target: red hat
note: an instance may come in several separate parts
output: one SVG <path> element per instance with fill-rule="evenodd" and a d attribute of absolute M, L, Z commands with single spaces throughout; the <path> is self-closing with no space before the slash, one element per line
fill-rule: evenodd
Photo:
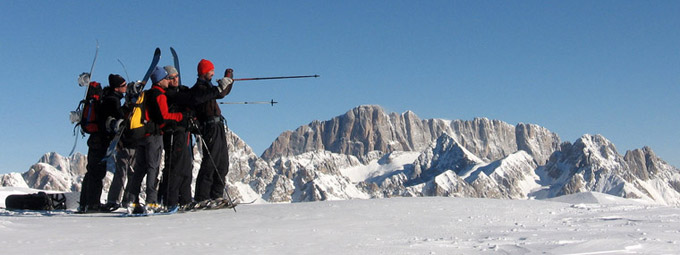
<path fill-rule="evenodd" d="M 201 59 L 198 65 L 197 71 L 198 69 L 198 75 L 202 75 L 207 73 L 212 70 L 214 70 L 214 66 L 213 63 L 208 60 L 204 59 Z"/>

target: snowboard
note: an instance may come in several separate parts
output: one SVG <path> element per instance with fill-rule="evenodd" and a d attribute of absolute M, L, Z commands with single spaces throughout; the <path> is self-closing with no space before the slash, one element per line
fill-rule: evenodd
<path fill-rule="evenodd" d="M 67 209 L 66 202 L 66 195 L 63 193 L 53 193 L 37 192 L 39 193 L 27 194 L 13 194 L 8 196 L 5 201 L 5 208 L 12 210 L 37 210 L 46 211 L 59 210 L 63 210 Z"/>

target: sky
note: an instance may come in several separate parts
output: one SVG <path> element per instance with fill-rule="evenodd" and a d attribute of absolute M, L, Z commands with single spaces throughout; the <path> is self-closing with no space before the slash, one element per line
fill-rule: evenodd
<path fill-rule="evenodd" d="M 327 120 L 365 104 L 380 105 L 388 112 L 412 111 L 422 119 L 436 118 L 470 120 L 480 116 L 512 123 L 531 123 L 545 127 L 559 135 L 563 141 L 573 142 L 584 134 L 601 134 L 616 145 L 619 153 L 649 145 L 659 157 L 675 166 L 680 166 L 680 101 L 680 1 L 390 1 L 3 1 L 0 5 L 0 89 L 2 129 L 0 136 L 0 173 L 27 171 L 44 153 L 54 151 L 67 156 L 75 140 L 68 113 L 75 109 L 86 90 L 77 85 L 77 75 L 90 70 L 97 40 L 100 46 L 92 79 L 107 84 L 109 73 L 118 73 L 135 80 L 141 79 L 149 64 L 155 48 L 159 46 L 164 54 L 159 65 L 172 65 L 169 46 L 178 51 L 183 84 L 191 86 L 195 83 L 197 62 L 204 58 L 215 63 L 217 79 L 226 67 L 234 69 L 234 78 L 319 74 L 320 78 L 236 82 L 230 95 L 219 101 L 230 102 L 276 100 L 278 105 L 223 105 L 222 110 L 231 129 L 260 154 L 283 132 L 317 120 Z M 80 138 L 75 151 L 87 153 L 86 139 Z M 118 60 L 126 64 L 127 76 Z"/>

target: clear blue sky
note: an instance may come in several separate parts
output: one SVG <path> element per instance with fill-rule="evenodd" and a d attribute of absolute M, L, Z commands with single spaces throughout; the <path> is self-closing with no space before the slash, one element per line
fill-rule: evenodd
<path fill-rule="evenodd" d="M 164 54 L 160 65 L 172 65 L 169 48 L 173 47 L 179 52 L 184 84 L 194 85 L 197 62 L 202 58 L 212 60 L 220 74 L 227 66 L 234 69 L 236 78 L 264 76 L 321 74 L 319 79 L 237 82 L 227 101 L 258 101 L 274 99 L 282 103 L 273 107 L 262 105 L 235 105 L 221 107 L 231 128 L 260 155 L 281 132 L 315 121 L 329 119 L 361 104 L 378 104 L 390 112 L 414 111 L 420 118 L 469 119 L 485 117 L 515 124 L 520 122 L 538 124 L 558 133 L 563 141 L 574 141 L 584 134 L 602 134 L 616 144 L 620 153 L 647 145 L 668 162 L 680 167 L 680 101 L 680 1 L 313 1 L 3 1 L 0 5 L 0 88 L 2 131 L 0 135 L 0 172 L 24 172 L 46 152 L 68 153 L 74 140 L 68 114 L 83 96 L 84 88 L 77 86 L 76 75 L 89 70 L 97 40 L 102 44 L 93 79 L 107 83 L 108 73 L 124 73 L 116 59 L 125 63 L 132 79 L 141 79 L 155 47 L 160 47 Z M 77 150 L 86 153 L 85 139 L 80 139 Z"/>

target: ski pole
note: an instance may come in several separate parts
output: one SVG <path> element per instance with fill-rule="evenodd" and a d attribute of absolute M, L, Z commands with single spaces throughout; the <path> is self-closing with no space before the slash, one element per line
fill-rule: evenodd
<path fill-rule="evenodd" d="M 123 62 L 119 59 L 117 59 L 120 64 L 122 67 L 126 75 L 127 81 L 130 82 L 130 78 L 127 70 L 126 67 Z"/>
<path fill-rule="evenodd" d="M 271 101 L 255 101 L 247 102 L 249 101 L 243 102 L 219 102 L 219 104 L 270 104 L 273 106 L 278 103 L 272 99 Z"/>
<path fill-rule="evenodd" d="M 321 76 L 314 74 L 316 75 L 291 76 L 285 76 L 271 77 L 267 77 L 247 78 L 240 78 L 232 79 L 235 81 L 243 81 L 262 80 L 282 79 L 286 79 L 305 78 L 316 78 Z"/>
<path fill-rule="evenodd" d="M 217 166 L 210 152 L 210 149 L 207 144 L 203 138 L 203 136 L 200 131 L 196 130 L 198 135 L 201 136 L 201 142 L 203 146 L 204 151 L 206 152 L 210 161 L 211 162 L 215 172 L 219 177 L 220 175 Z M 230 196 L 228 188 L 228 184 L 226 182 L 223 178 L 219 178 L 220 182 L 224 185 L 225 189 L 225 193 L 227 198 L 229 201 L 229 203 L 233 203 L 233 201 Z M 232 209 L 236 212 L 235 205 Z M 226 175 L 225 178 L 227 177 Z"/>

